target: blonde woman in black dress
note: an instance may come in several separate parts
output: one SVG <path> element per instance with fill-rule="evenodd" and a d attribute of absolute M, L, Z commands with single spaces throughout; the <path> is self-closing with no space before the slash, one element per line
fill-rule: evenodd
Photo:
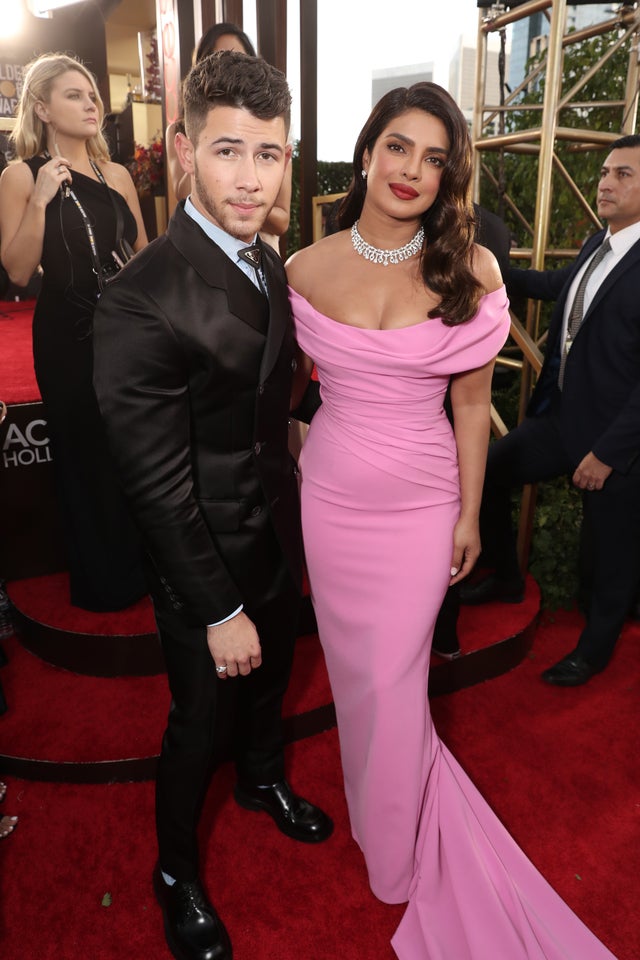
<path fill-rule="evenodd" d="M 72 603 L 86 609 L 100 611 L 123 609 L 145 594 L 138 538 L 114 478 L 92 383 L 92 317 L 101 289 L 128 256 L 148 243 L 132 178 L 124 166 L 112 162 L 101 130 L 104 110 L 93 75 L 78 61 L 63 54 L 47 54 L 36 59 L 26 70 L 13 138 L 19 162 L 8 165 L 0 179 L 0 255 L 11 281 L 25 287 L 40 265 L 44 274 L 32 324 L 35 371 L 45 409 L 54 458 L 58 494 L 67 552 Z"/>

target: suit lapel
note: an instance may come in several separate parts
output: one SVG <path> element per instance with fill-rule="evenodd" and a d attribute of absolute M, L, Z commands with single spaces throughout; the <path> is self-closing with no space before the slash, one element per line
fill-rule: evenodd
<path fill-rule="evenodd" d="M 167 234 L 171 242 L 192 266 L 207 285 L 226 291 L 230 312 L 252 328 L 262 333 L 267 333 L 268 317 L 264 296 L 238 266 L 234 264 L 222 249 L 210 239 L 196 222 L 184 212 L 182 203 L 176 209 L 169 223 Z"/>
<path fill-rule="evenodd" d="M 640 259 L 640 241 L 637 241 L 607 275 L 596 291 L 594 296 L 584 316 L 583 323 L 587 321 L 590 316 L 610 290 L 618 281 L 621 276 L 628 270 L 637 266 Z"/>

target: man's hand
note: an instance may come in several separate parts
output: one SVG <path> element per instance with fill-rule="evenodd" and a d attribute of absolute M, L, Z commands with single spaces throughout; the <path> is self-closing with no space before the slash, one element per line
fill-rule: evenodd
<path fill-rule="evenodd" d="M 592 491 L 602 489 L 606 480 L 612 472 L 612 468 L 601 461 L 590 451 L 583 459 L 574 472 L 572 479 L 573 483 L 578 489 Z"/>
<path fill-rule="evenodd" d="M 224 671 L 217 670 L 218 679 L 247 675 L 262 664 L 261 647 L 256 629 L 252 621 L 241 611 L 235 617 L 219 625 L 207 627 L 207 640 L 210 652 L 217 668 L 226 667 Z"/>

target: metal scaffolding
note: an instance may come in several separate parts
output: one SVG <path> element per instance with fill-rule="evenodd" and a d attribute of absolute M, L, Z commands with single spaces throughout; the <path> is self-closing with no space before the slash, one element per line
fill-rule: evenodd
<path fill-rule="evenodd" d="M 581 30 L 567 30 L 567 0 L 531 0 L 522 4 L 495 3 L 489 7 L 479 3 L 475 101 L 472 131 L 474 147 L 474 198 L 479 201 L 481 175 L 494 184 L 502 205 L 509 209 L 531 239 L 531 246 L 512 249 L 512 257 L 529 261 L 533 268 L 543 270 L 548 257 L 574 256 L 577 250 L 555 249 L 549 246 L 553 177 L 558 175 L 574 196 L 577 207 L 598 230 L 601 226 L 597 214 L 558 156 L 558 145 L 571 144 L 573 150 L 584 152 L 600 151 L 620 136 L 636 132 L 638 106 L 640 13 L 636 3 L 622 3 L 611 18 Z M 507 26 L 542 11 L 550 24 L 546 50 L 517 88 L 507 93 L 503 84 L 500 104 L 486 103 L 488 39 L 493 34 L 500 34 L 502 49 Z M 529 300 L 524 321 L 512 314 L 511 337 L 519 349 L 521 361 L 506 356 L 499 358 L 498 363 L 521 368 L 519 417 L 523 416 L 536 377 L 542 367 L 539 302 Z M 520 208 L 516 191 L 497 181 L 486 163 L 486 154 L 498 151 L 528 155 L 537 166 L 537 192 L 533 223 L 529 223 Z M 620 50 L 627 52 L 627 72 L 623 89 L 611 91 L 605 102 L 580 101 L 580 92 L 611 57 Z M 567 89 L 563 89 L 563 64 L 565 52 L 574 45 L 598 36 L 612 38 L 602 57 Z M 544 97 L 541 105 L 526 105 L 526 110 L 539 113 L 540 123 L 533 128 L 508 132 L 509 113 L 523 110 L 522 93 L 544 77 Z M 612 112 L 611 133 L 559 125 L 561 111 L 575 110 L 579 116 L 596 107 Z M 520 515 L 519 552 L 522 569 L 527 565 L 535 505 L 535 487 L 529 485 L 523 492 Z M 504 435 L 507 428 L 495 407 L 492 413 L 492 426 L 495 436 Z"/>

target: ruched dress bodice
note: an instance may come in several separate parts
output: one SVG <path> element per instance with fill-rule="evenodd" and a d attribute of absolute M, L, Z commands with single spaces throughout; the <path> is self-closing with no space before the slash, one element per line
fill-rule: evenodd
<path fill-rule="evenodd" d="M 451 375 L 481 366 L 491 360 L 503 345 L 508 331 L 508 304 L 505 289 L 501 287 L 483 298 L 481 309 L 473 320 L 461 325 L 447 326 L 438 317 L 410 326 L 383 330 L 355 327 L 324 316 L 293 290 L 290 295 L 298 343 L 316 364 L 321 387 L 323 429 L 349 446 L 350 450 L 379 469 L 424 485 L 434 498 L 458 499 L 456 452 L 452 431 L 442 405 Z"/>

